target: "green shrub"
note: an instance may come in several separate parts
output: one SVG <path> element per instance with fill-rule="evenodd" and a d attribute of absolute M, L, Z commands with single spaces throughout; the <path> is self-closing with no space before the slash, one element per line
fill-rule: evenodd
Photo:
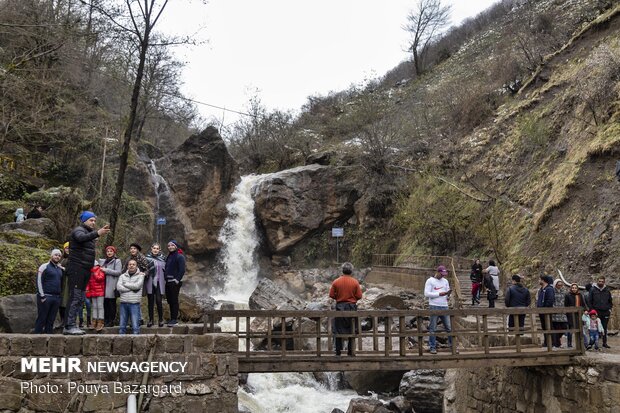
<path fill-rule="evenodd" d="M 39 266 L 49 260 L 49 252 L 45 250 L 18 245 L 0 243 L 0 254 L 3 258 L 0 262 L 0 296 L 3 296 L 36 292 L 36 275 Z"/>

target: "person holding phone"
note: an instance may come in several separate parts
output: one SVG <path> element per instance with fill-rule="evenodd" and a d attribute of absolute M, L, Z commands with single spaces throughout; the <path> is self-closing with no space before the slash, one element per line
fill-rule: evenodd
<path fill-rule="evenodd" d="M 448 280 L 445 278 L 448 274 L 446 267 L 442 265 L 437 267 L 435 275 L 427 280 L 425 284 L 424 294 L 429 300 L 429 310 L 449 310 L 448 301 L 451 291 Z M 434 334 L 436 330 L 438 317 L 440 319 L 447 333 L 451 333 L 451 324 L 449 315 L 431 315 L 428 329 L 429 333 L 429 350 L 431 354 L 437 354 L 437 349 L 436 338 Z M 448 342 L 450 347 L 452 347 L 452 337 L 448 335 Z"/>
<path fill-rule="evenodd" d="M 80 216 L 81 225 L 73 229 L 69 238 L 69 253 L 66 271 L 69 280 L 68 284 L 69 292 L 69 306 L 63 334 L 68 335 L 83 335 L 85 332 L 76 326 L 76 317 L 83 307 L 85 298 L 85 292 L 90 278 L 91 270 L 95 261 L 96 251 L 96 239 L 101 236 L 105 235 L 110 232 L 109 224 L 95 231 L 97 217 L 92 211 L 83 211 Z"/>

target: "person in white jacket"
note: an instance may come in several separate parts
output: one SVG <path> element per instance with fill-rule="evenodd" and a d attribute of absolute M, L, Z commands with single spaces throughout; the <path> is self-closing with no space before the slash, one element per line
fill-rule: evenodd
<path fill-rule="evenodd" d="M 429 310 L 448 310 L 448 299 L 451 293 L 448 280 L 445 278 L 448 274 L 447 269 L 441 264 L 437 269 L 435 275 L 426 281 L 424 290 L 424 294 L 429 300 Z M 435 333 L 437 324 L 437 319 L 441 318 L 444 328 L 447 333 L 451 332 L 450 316 L 446 315 L 430 315 L 430 322 L 428 330 L 430 334 L 429 337 L 429 350 L 431 354 L 436 354 L 437 350 Z M 452 337 L 448 336 L 449 345 L 452 346 Z"/>
<path fill-rule="evenodd" d="M 139 334 L 141 314 L 140 304 L 142 297 L 142 290 L 145 276 L 138 268 L 138 264 L 136 260 L 130 259 L 127 264 L 127 271 L 120 276 L 116 287 L 120 294 L 120 325 L 119 334 L 125 335 L 128 318 L 131 318 L 131 322 L 133 334 Z"/>

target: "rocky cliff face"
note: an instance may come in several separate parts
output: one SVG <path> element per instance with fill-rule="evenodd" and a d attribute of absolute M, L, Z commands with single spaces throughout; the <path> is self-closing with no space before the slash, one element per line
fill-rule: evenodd
<path fill-rule="evenodd" d="M 161 207 L 169 209 L 169 222 L 165 229 L 169 234 L 161 239 L 177 238 L 191 255 L 199 255 L 217 251 L 221 246 L 218 240 L 218 235 L 226 217 L 226 203 L 239 177 L 236 163 L 229 154 L 224 142 L 215 127 L 209 127 L 202 132 L 192 136 L 172 152 L 155 162 L 157 168 L 169 187 L 170 194 L 168 204 Z"/>
<path fill-rule="evenodd" d="M 255 191 L 257 219 L 264 230 L 269 251 L 274 254 L 286 254 L 296 244 L 313 233 L 330 228 L 334 224 L 346 222 L 354 213 L 354 204 L 361 196 L 358 183 L 353 172 L 353 167 L 335 167 L 316 165 L 310 165 L 280 172 L 269 176 L 260 182 Z"/>

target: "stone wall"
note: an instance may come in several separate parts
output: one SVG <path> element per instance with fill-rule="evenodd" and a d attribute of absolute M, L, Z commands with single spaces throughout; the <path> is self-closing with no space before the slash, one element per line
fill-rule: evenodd
<path fill-rule="evenodd" d="M 576 365 L 570 366 L 524 368 L 483 368 L 472 370 L 448 370 L 446 376 L 448 387 L 444 394 L 444 407 L 446 413 L 472 411 L 480 412 L 525 413 L 588 412 L 617 412 L 620 405 L 620 364 L 618 360 L 594 359 L 578 356 Z"/>
<path fill-rule="evenodd" d="M 87 371 L 87 362 L 146 362 L 152 352 L 152 362 L 188 362 L 182 373 L 149 372 L 148 384 L 154 385 L 161 391 L 171 392 L 156 395 L 151 387 L 143 396 L 143 412 L 237 412 L 238 365 L 236 356 L 232 353 L 237 350 L 238 344 L 236 337 L 224 334 L 159 336 L 155 335 L 130 336 L 108 335 L 103 336 L 17 335 L 0 335 L 0 411 L 36 412 L 94 411 L 125 412 L 130 391 L 127 385 L 140 385 L 146 373 L 134 372 Z M 22 371 L 21 359 L 26 356 L 30 358 L 39 357 L 78 357 L 83 372 L 46 373 Z M 106 387 L 110 393 L 103 392 Z"/>

